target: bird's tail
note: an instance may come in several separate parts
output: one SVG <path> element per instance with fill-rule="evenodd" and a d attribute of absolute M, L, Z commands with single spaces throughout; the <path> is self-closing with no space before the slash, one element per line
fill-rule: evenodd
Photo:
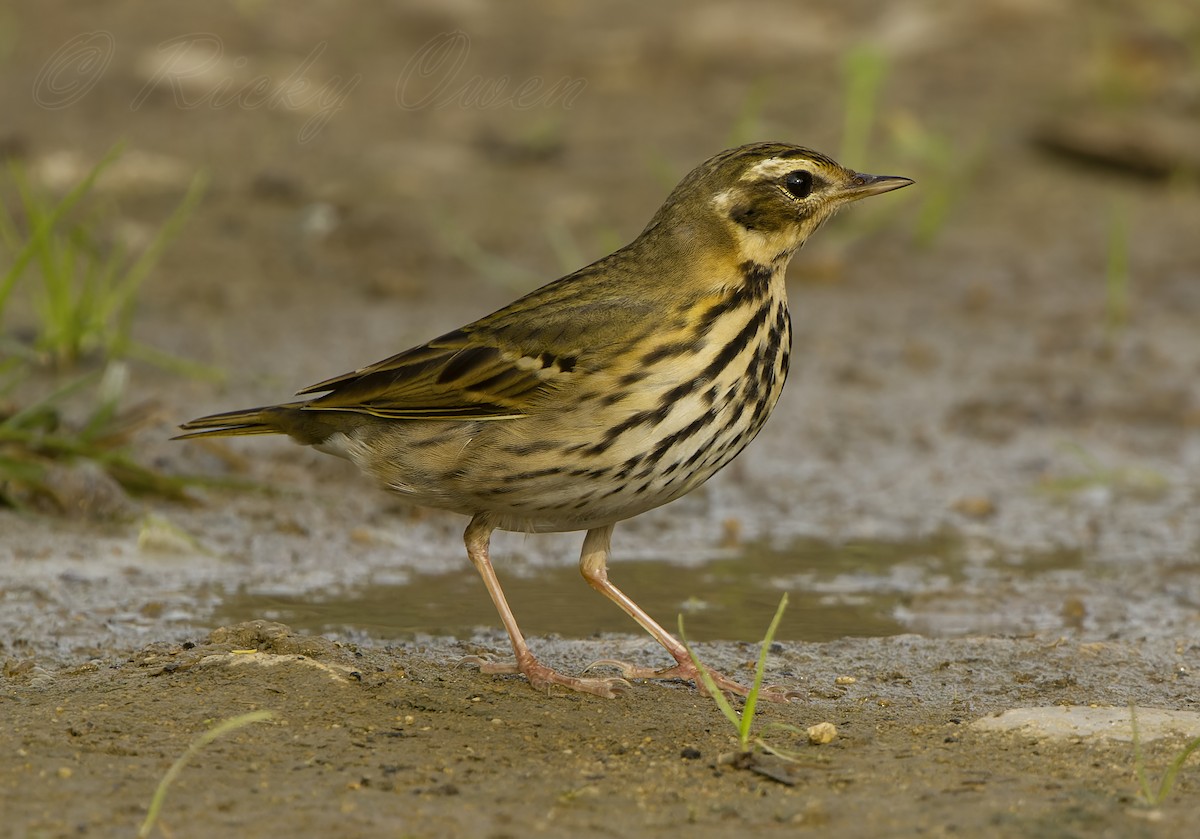
<path fill-rule="evenodd" d="M 181 424 L 180 428 L 186 432 L 173 438 L 177 440 L 204 437 L 279 434 L 294 434 L 296 427 L 295 416 L 300 413 L 301 402 L 288 405 L 281 405 L 226 412 L 201 417 Z"/>

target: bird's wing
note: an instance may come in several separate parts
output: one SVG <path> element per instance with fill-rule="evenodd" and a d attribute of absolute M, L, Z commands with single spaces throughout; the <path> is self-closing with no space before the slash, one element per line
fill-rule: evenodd
<path fill-rule="evenodd" d="M 474 339 L 470 331 L 459 330 L 365 368 L 307 387 L 301 394 L 329 392 L 305 404 L 306 409 L 354 411 L 389 419 L 509 419 L 520 417 L 538 392 L 555 388 L 555 379 L 566 373 L 550 352 L 530 356 L 514 348 L 504 348 L 490 341 Z"/>
<path fill-rule="evenodd" d="M 353 411 L 390 419 L 511 419 L 523 416 L 541 398 L 589 372 L 588 361 L 594 351 L 612 342 L 612 335 L 627 331 L 630 321 L 642 319 L 649 308 L 618 297 L 588 281 L 597 265 L 544 287 L 491 315 L 427 343 L 377 363 L 305 388 L 300 394 L 326 393 L 306 403 L 305 409 Z"/>

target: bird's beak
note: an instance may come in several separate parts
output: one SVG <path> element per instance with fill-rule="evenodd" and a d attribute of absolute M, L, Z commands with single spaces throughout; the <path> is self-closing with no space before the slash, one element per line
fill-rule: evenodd
<path fill-rule="evenodd" d="M 855 200 L 888 192 L 913 184 L 913 180 L 905 177 L 854 173 L 846 183 L 841 193 L 841 197 L 845 200 Z"/>

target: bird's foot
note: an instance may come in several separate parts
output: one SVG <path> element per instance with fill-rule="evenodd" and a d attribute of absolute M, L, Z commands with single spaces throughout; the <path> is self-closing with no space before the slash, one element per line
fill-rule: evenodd
<path fill-rule="evenodd" d="M 477 656 L 466 656 L 457 663 L 478 666 L 481 673 L 492 674 L 523 674 L 534 689 L 549 693 L 555 685 L 571 690 L 590 694 L 605 698 L 612 699 L 633 687 L 626 679 L 621 677 L 587 678 L 568 676 L 542 664 L 531 653 L 520 657 L 515 661 L 493 661 Z"/>
<path fill-rule="evenodd" d="M 594 662 L 587 667 L 584 672 L 598 666 L 610 666 L 619 669 L 624 679 L 684 680 L 693 682 L 700 693 L 705 696 L 710 696 L 708 687 L 695 663 L 689 659 L 672 666 L 660 669 L 641 667 L 617 660 L 605 659 Z M 705 672 L 720 691 L 747 697 L 752 689 L 708 667 L 704 667 Z M 779 686 L 762 686 L 758 692 L 758 698 L 766 701 L 786 703 L 791 699 L 801 697 L 800 693 L 793 690 L 787 690 Z"/>

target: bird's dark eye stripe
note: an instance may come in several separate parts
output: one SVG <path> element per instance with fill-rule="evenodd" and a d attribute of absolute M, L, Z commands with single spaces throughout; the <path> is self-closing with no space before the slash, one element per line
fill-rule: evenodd
<path fill-rule="evenodd" d="M 788 173 L 784 178 L 784 188 L 789 194 L 798 199 L 802 199 L 808 197 L 811 193 L 813 185 L 813 177 L 812 173 L 806 170 L 798 169 Z"/>

